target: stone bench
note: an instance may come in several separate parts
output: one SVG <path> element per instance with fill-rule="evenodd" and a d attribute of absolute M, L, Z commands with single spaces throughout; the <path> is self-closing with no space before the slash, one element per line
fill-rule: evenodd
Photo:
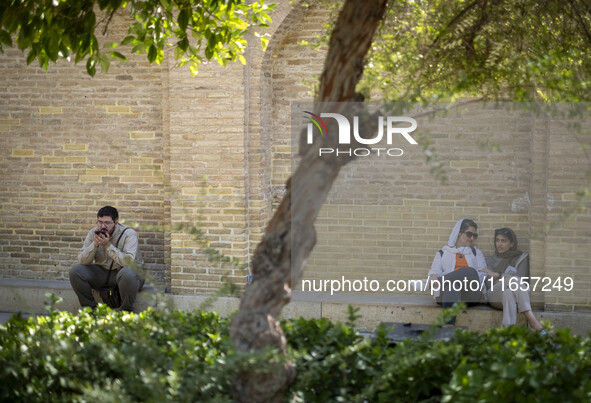
<path fill-rule="evenodd" d="M 425 324 L 432 324 L 443 311 L 430 295 L 395 295 L 340 293 L 332 296 L 328 293 L 314 292 L 300 292 L 294 291 L 291 304 L 284 309 L 284 316 L 291 317 L 300 316 L 327 317 L 344 322 L 348 320 L 348 304 L 360 310 L 356 313 L 361 317 L 356 322 L 357 327 L 365 331 L 372 331 L 379 322 L 395 322 Z M 496 310 L 485 304 L 464 309 L 457 317 L 456 325 L 479 331 L 484 331 L 495 327 L 499 327 L 502 321 L 502 311 Z M 525 319 L 519 316 L 518 323 L 525 326 Z"/>
<path fill-rule="evenodd" d="M 293 291 L 292 300 L 282 311 L 282 318 L 326 318 L 333 321 L 348 322 L 348 305 L 359 308 L 356 326 L 360 331 L 371 332 L 382 322 L 393 322 L 423 324 L 431 324 L 441 312 L 441 309 L 429 295 L 410 295 L 406 296 L 394 295 L 340 293 L 332 296 L 326 293 Z M 51 293 L 63 299 L 55 308 L 75 313 L 80 309 L 78 300 L 68 281 L 0 278 L 0 312 L 19 312 L 27 314 L 45 314 L 46 293 Z M 211 300 L 211 296 L 203 295 L 158 295 L 168 299 L 170 307 L 183 310 L 205 309 L 218 312 L 221 316 L 227 316 L 239 308 L 239 299 L 234 297 L 221 297 Z M 464 309 L 457 317 L 457 325 L 476 331 L 483 331 L 500 326 L 502 319 L 502 312 L 485 305 Z M 591 330 L 591 314 L 533 311 L 539 320 L 549 320 L 556 327 L 569 327 L 574 334 L 587 335 Z M 136 311 L 140 311 L 153 304 L 149 295 L 157 292 L 145 286 L 146 291 L 140 292 L 136 304 Z M 524 315 L 519 315 L 518 324 L 525 325 Z"/>
<path fill-rule="evenodd" d="M 0 311 L 11 312 L 18 312 L 30 314 L 47 314 L 46 305 L 50 301 L 45 295 L 50 292 L 63 300 L 56 305 L 57 309 L 74 313 L 78 312 L 80 305 L 77 297 L 68 281 L 28 279 L 10 278 L 0 278 Z M 157 292 L 152 286 L 146 285 L 138 295 L 135 306 L 135 311 L 139 312 L 146 309 L 150 304 L 150 299 L 147 295 L 152 295 Z M 96 301 L 101 301 L 98 291 L 92 290 Z"/>
<path fill-rule="evenodd" d="M 301 316 L 310 318 L 315 317 L 325 317 L 343 322 L 348 320 L 348 304 L 360 310 L 356 313 L 361 317 L 356 322 L 356 326 L 359 330 L 371 333 L 380 322 L 392 322 L 422 324 L 432 324 L 441 312 L 441 308 L 430 295 L 409 295 L 351 294 L 343 293 L 332 295 L 319 292 L 302 292 L 294 291 L 292 295 L 292 302 L 283 309 L 283 316 L 289 318 Z M 457 317 L 456 325 L 470 330 L 483 332 L 492 328 L 500 327 L 502 322 L 502 311 L 494 309 L 485 303 L 477 306 L 464 309 Z M 583 313 L 548 312 L 534 309 L 534 313 L 540 321 L 549 320 L 555 328 L 569 328 L 575 334 L 586 336 L 591 332 L 591 314 Z M 527 326 L 523 315 L 518 315 L 517 325 Z"/>

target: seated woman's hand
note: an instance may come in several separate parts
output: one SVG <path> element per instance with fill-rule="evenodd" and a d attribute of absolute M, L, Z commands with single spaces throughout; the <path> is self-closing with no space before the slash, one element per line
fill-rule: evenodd
<path fill-rule="evenodd" d="M 438 279 L 439 279 L 440 276 L 439 276 L 435 274 L 431 274 L 433 275 L 430 275 L 428 279 L 429 281 L 429 286 L 432 287 L 432 283 Z"/>
<path fill-rule="evenodd" d="M 497 277 L 497 276 L 495 272 L 491 270 L 486 267 L 478 271 L 484 273 L 487 275 L 491 277 Z"/>

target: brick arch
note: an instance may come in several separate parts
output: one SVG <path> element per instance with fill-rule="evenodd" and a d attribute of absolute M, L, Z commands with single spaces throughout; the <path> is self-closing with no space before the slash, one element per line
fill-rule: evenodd
<path fill-rule="evenodd" d="M 271 36 L 267 49 L 263 53 L 255 40 L 248 52 L 247 93 L 245 136 L 246 148 L 248 155 L 245 168 L 248 193 L 247 198 L 249 220 L 249 253 L 253 252 L 264 231 L 264 227 L 273 214 L 273 208 L 281 199 L 286 181 L 290 172 L 290 155 L 289 102 L 293 100 L 312 100 L 307 87 L 301 82 L 304 78 L 311 82 L 315 76 L 320 73 L 324 59 L 324 52 L 311 51 L 297 44 L 302 39 L 313 40 L 313 35 L 320 31 L 328 15 L 318 5 L 304 6 L 302 0 L 294 6 L 285 1 L 278 4 L 272 15 L 273 22 L 268 32 Z"/>
<path fill-rule="evenodd" d="M 283 194 L 283 188 L 291 170 L 291 152 L 290 101 L 313 101 L 314 86 L 322 71 L 326 53 L 325 49 L 317 50 L 301 45 L 302 39 L 312 43 L 322 31 L 323 26 L 329 19 L 329 11 L 321 5 L 315 4 L 304 7 L 300 2 L 286 17 L 274 36 L 266 53 L 262 68 L 262 73 L 264 77 L 261 101 L 263 109 L 269 112 L 265 114 L 266 120 L 265 128 L 269 131 L 269 140 L 272 145 L 272 183 L 274 202 L 278 202 Z"/>
<path fill-rule="evenodd" d="M 273 44 L 266 53 L 263 68 L 263 73 L 267 79 L 264 83 L 267 87 L 262 101 L 268 108 L 269 112 L 266 116 L 273 146 L 273 176 L 272 180 L 276 199 L 281 195 L 281 190 L 289 175 L 291 147 L 290 104 L 293 101 L 313 102 L 315 85 L 322 71 L 327 49 L 315 50 L 300 44 L 302 40 L 313 41 L 316 35 L 321 34 L 323 25 L 328 21 L 329 15 L 327 10 L 317 5 L 312 6 L 296 8 L 286 19 Z"/>

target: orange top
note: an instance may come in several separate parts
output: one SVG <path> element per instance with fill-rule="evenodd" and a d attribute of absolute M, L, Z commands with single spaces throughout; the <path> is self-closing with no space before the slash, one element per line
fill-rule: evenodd
<path fill-rule="evenodd" d="M 454 269 L 455 270 L 456 270 L 463 267 L 467 267 L 468 265 L 465 254 L 457 253 L 456 256 L 456 263 Z"/>

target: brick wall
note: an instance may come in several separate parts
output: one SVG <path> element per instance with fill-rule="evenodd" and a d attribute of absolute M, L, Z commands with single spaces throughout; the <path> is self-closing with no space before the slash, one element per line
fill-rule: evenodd
<path fill-rule="evenodd" d="M 89 78 L 83 68 L 61 61 L 47 72 L 27 64 L 19 50 L 9 49 L 0 58 L 0 201 L 0 276 L 64 279 L 99 208 L 107 203 L 118 207 L 124 220 L 138 224 L 149 270 L 176 294 L 208 294 L 217 289 L 224 280 L 243 284 L 248 274 L 248 261 L 282 195 L 293 161 L 290 103 L 313 100 L 311 85 L 322 71 L 325 49 L 316 50 L 300 45 L 302 40 L 312 41 L 330 15 L 317 4 L 305 7 L 281 1 L 273 18 L 269 48 L 264 53 L 254 35 L 246 54 L 247 66 L 236 64 L 223 68 L 214 63 L 201 66 L 197 79 L 166 55 L 162 66 L 149 66 L 144 56 L 132 56 L 128 63 L 113 62 L 109 73 Z M 576 137 L 559 121 L 488 105 L 484 110 L 475 106 L 419 123 L 422 133 L 429 134 L 450 178 L 445 186 L 431 176 L 419 148 L 404 147 L 403 157 L 355 161 L 343 169 L 318 219 L 318 244 L 308 262 L 305 279 L 369 278 L 379 280 L 424 278 L 436 251 L 444 244 L 456 219 L 470 216 L 479 224 L 478 246 L 487 254 L 492 253 L 492 230 L 508 225 L 517 231 L 521 248 L 531 251 L 532 276 L 573 276 L 576 289 L 533 293 L 534 304 L 554 310 L 590 310 L 591 261 L 588 205 L 545 236 L 534 236 L 548 223 L 559 220 L 572 205 L 578 187 L 588 182 L 589 160 Z M 214 264 L 206 260 L 200 244 L 176 225 L 198 226 L 212 246 L 246 264 L 245 269 Z M 126 19 L 114 18 L 106 41 L 124 35 Z"/>
<path fill-rule="evenodd" d="M 589 176 L 591 172 L 590 157 L 585 145 L 589 143 L 589 134 L 590 120 L 587 111 L 585 119 L 552 118 L 545 124 L 548 132 L 546 143 L 547 165 L 546 176 L 546 224 L 552 227 L 545 241 L 544 261 L 547 274 L 554 278 L 567 276 L 574 278 L 575 288 L 569 292 L 553 288 L 545 294 L 546 307 L 551 310 L 590 312 L 591 301 L 591 251 L 589 247 L 591 239 L 591 217 L 588 199 L 582 203 L 577 202 L 576 192 L 582 184 L 589 184 Z M 575 123 L 581 123 L 582 131 L 575 130 L 570 127 Z M 579 205 L 579 211 L 574 207 Z"/>
<path fill-rule="evenodd" d="M 410 295 L 418 293 L 406 291 L 387 291 L 385 285 L 388 280 L 401 281 L 425 278 L 435 253 L 446 243 L 454 223 L 464 217 L 474 219 L 479 225 L 480 236 L 476 244 L 487 256 L 493 254 L 493 229 L 506 226 L 513 228 L 518 236 L 520 249 L 531 252 L 531 275 L 549 279 L 540 282 L 531 298 L 535 307 L 545 306 L 547 310 L 589 311 L 591 254 L 587 246 L 590 240 L 588 202 L 579 204 L 579 212 L 573 210 L 575 192 L 589 181 L 590 159 L 580 147 L 585 141 L 585 135 L 568 126 L 568 121 L 519 110 L 506 110 L 504 106 L 474 105 L 431 120 L 418 118 L 417 136 L 428 133 L 445 167 L 449 179 L 446 184 L 438 183 L 429 172 L 419 147 L 406 145 L 404 156 L 393 158 L 361 157 L 344 168 L 333 188 L 318 220 L 318 243 L 309 260 L 305 278 L 319 289 L 321 280 L 376 280 L 380 282 L 379 294 Z M 571 279 L 575 287 L 569 292 L 564 290 L 566 276 Z M 549 225 L 554 227 L 544 236 L 544 228 Z"/>
<path fill-rule="evenodd" d="M 3 178 L 0 182 L 1 209 L 0 214 L 0 274 L 4 276 L 65 279 L 86 234 L 96 221 L 96 213 L 100 207 L 109 204 L 119 207 L 121 220 L 143 226 L 161 226 L 167 221 L 166 190 L 163 184 L 164 147 L 162 135 L 161 73 L 158 67 L 149 66 L 144 57 L 131 57 L 128 64 L 114 63 L 108 75 L 100 75 L 94 79 L 87 75 L 83 64 L 79 66 L 63 61 L 50 67 L 48 72 L 33 65 L 27 67 L 24 55 L 16 49 L 7 49 L 0 57 L 0 140 L 1 144 L 0 171 Z M 163 232 L 141 229 L 141 245 L 149 270 L 159 279 L 165 279 L 165 246 Z M 121 33 L 124 25 L 114 22 L 113 31 Z"/>

